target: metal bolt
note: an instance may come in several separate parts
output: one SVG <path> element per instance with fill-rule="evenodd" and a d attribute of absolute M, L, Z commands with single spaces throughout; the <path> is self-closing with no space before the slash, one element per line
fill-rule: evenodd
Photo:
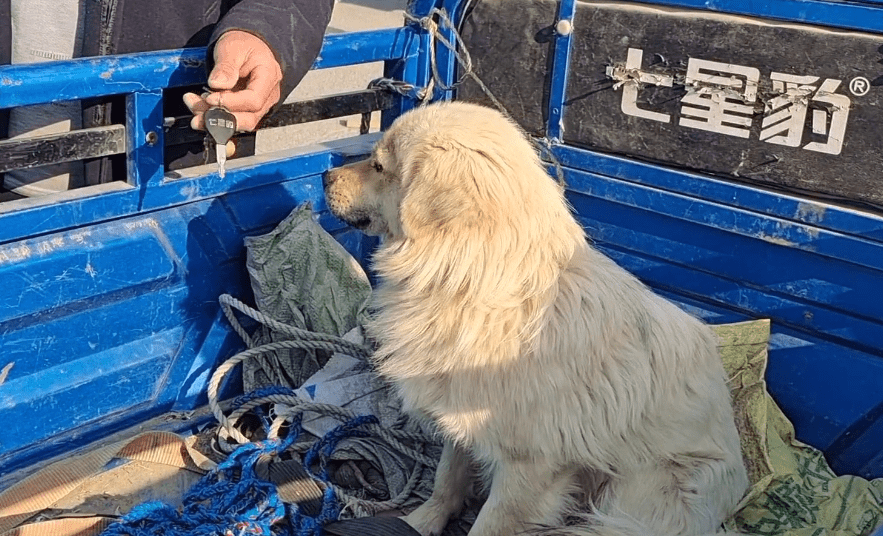
<path fill-rule="evenodd" d="M 145 138 L 147 144 L 151 146 L 155 145 L 158 141 L 159 139 L 158 134 L 154 131 L 150 131 L 146 134 Z"/>
<path fill-rule="evenodd" d="M 558 35 L 562 36 L 566 36 L 570 35 L 573 29 L 571 21 L 567 19 L 562 19 L 557 22 L 555 29 Z"/>

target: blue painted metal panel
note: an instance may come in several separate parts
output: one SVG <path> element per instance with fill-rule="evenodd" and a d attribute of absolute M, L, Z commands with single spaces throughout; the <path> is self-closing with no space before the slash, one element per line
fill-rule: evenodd
<path fill-rule="evenodd" d="M 570 188 L 583 194 L 570 200 L 595 239 L 632 250 L 650 252 L 659 263 L 659 270 L 667 270 L 674 265 L 689 267 L 694 273 L 673 273 L 662 279 L 668 286 L 761 316 L 771 317 L 790 326 L 838 339 L 842 343 L 881 353 L 879 342 L 883 337 L 883 304 L 876 298 L 883 273 L 883 249 L 875 243 L 866 257 L 877 265 L 857 265 L 847 246 L 838 256 L 819 257 L 822 246 L 843 239 L 825 231 L 795 224 L 786 225 L 780 220 L 644 187 L 622 184 L 608 178 L 573 171 L 567 175 Z M 806 237 L 801 244 L 791 239 L 795 236 Z"/>
<path fill-rule="evenodd" d="M 120 410 L 127 410 L 140 404 L 151 402 L 165 377 L 164 373 L 172 360 L 181 337 L 179 328 L 130 342 L 103 352 L 89 354 L 79 359 L 59 364 L 8 382 L 0 393 L 0 419 L 5 424 L 0 446 L 4 452 L 10 452 L 44 440 L 56 431 L 72 429 Z"/>
<path fill-rule="evenodd" d="M 47 311 L 60 307 L 67 311 L 76 308 L 85 309 L 98 306 L 125 290 L 150 286 L 159 286 L 176 275 L 176 265 L 168 257 L 160 238 L 135 225 L 152 225 L 156 220 L 148 219 L 121 226 L 116 233 L 98 229 L 17 242 L 13 247 L 0 246 L 0 278 L 5 282 L 0 288 L 0 322 L 13 322 L 17 325 L 44 322 Z M 0 349 L 6 345 L 0 341 Z"/>
<path fill-rule="evenodd" d="M 138 54 L 97 58 L 85 58 L 71 61 L 10 65 L 3 66 L 0 78 L 0 108 L 6 108 L 39 104 L 49 101 L 64 101 L 106 95 L 156 91 L 163 88 L 199 84 L 205 81 L 205 48 L 196 48 L 177 51 L 153 52 Z"/>
<path fill-rule="evenodd" d="M 127 163 L 128 183 L 144 190 L 151 184 L 158 184 L 162 181 L 164 173 L 164 153 L 163 100 L 162 91 L 156 90 L 151 92 L 140 91 L 128 95 L 126 100 L 127 144 Z"/>
<path fill-rule="evenodd" d="M 883 217 L 876 214 L 822 202 L 818 200 L 765 190 L 754 187 L 629 159 L 563 146 L 556 146 L 553 153 L 562 164 L 586 171 L 704 199 L 728 206 L 738 207 L 792 221 L 816 225 L 846 234 L 856 235 L 872 241 L 883 242 Z"/>
<path fill-rule="evenodd" d="M 6 307 L 0 320 L 2 364 L 14 363 L 6 383 L 0 387 L 0 418 L 5 422 L 32 422 L 31 416 L 55 406 L 65 406 L 68 419 L 44 419 L 16 432 L 16 441 L 0 441 L 0 465 L 8 470 L 84 441 L 83 429 L 99 435 L 133 424 L 132 419 L 153 416 L 172 408 L 191 409 L 204 401 L 209 371 L 222 359 L 241 347 L 219 312 L 217 297 L 223 292 L 249 299 L 243 238 L 270 230 L 295 207 L 307 201 L 324 211 L 324 196 L 317 178 L 308 176 L 194 201 L 171 208 L 0 246 L 4 281 L 20 281 L 24 284 L 0 287 L 0 299 L 16 308 Z M 358 256 L 364 259 L 368 245 L 360 234 L 323 212 L 318 219 Z M 56 439 L 75 429 L 77 433 L 66 442 Z"/>
<path fill-rule="evenodd" d="M 110 185 L 112 191 L 102 191 L 104 187 L 77 192 L 68 199 L 31 206 L 4 214 L 0 206 L 0 214 L 5 225 L 0 225 L 0 243 L 84 225 L 108 221 L 122 216 L 184 204 L 262 185 L 274 184 L 288 178 L 298 178 L 313 175 L 312 186 L 321 190 L 321 181 L 317 176 L 329 167 L 332 156 L 330 150 L 323 150 L 294 159 L 291 154 L 279 153 L 262 157 L 262 166 L 257 169 L 253 168 L 254 161 L 230 160 L 227 165 L 227 176 L 222 180 L 218 178 L 216 165 L 201 166 L 167 176 L 162 183 L 146 189 L 127 188 Z"/>
<path fill-rule="evenodd" d="M 49 62 L 34 64 L 4 65 L 0 71 L 0 108 L 6 108 L 108 95 L 158 91 L 165 88 L 201 84 L 205 83 L 205 48 L 187 49 L 81 59 L 62 62 Z M 326 36 L 321 53 L 313 68 L 320 69 L 402 58 L 414 34 L 411 28 L 397 28 Z"/>

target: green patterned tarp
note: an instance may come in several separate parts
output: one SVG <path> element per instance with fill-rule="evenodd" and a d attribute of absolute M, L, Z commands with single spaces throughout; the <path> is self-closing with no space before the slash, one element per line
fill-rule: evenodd
<path fill-rule="evenodd" d="M 883 522 L 883 479 L 870 481 L 854 476 L 836 476 L 828 466 L 821 452 L 795 439 L 792 425 L 767 392 L 764 378 L 770 329 L 769 321 L 761 320 L 714 327 L 719 339 L 724 365 L 731 379 L 731 386 L 743 451 L 752 485 L 742 502 L 739 511 L 726 522 L 726 529 L 756 535 L 795 536 L 845 536 L 868 535 Z"/>

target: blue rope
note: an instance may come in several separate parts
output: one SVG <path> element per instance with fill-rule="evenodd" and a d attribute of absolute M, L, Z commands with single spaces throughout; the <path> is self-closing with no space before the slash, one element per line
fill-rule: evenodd
<path fill-rule="evenodd" d="M 304 460 L 304 466 L 313 478 L 324 482 L 328 481 L 327 463 L 328 459 L 335 449 L 338 443 L 343 439 L 350 437 L 367 437 L 367 432 L 355 429 L 366 424 L 378 424 L 379 422 L 375 416 L 358 416 L 343 424 L 338 426 L 330 431 L 310 448 L 305 455 Z M 312 473 L 311 468 L 317 457 L 320 457 L 319 464 L 319 475 Z"/>
<path fill-rule="evenodd" d="M 275 484 L 257 478 L 255 467 L 260 458 L 280 454 L 291 446 L 303 432 L 300 415 L 291 422 L 291 429 L 286 439 L 261 441 L 242 445 L 213 470 L 205 475 L 185 495 L 180 510 L 160 501 L 147 502 L 135 507 L 126 515 L 103 531 L 101 536 L 244 536 L 248 535 L 277 536 L 321 536 L 323 525 L 338 518 L 341 508 L 332 486 L 328 484 L 327 460 L 341 440 L 351 437 L 365 437 L 367 433 L 357 428 L 365 424 L 379 422 L 373 415 L 356 417 L 330 431 L 313 446 L 305 456 L 304 465 L 310 475 L 324 485 L 322 509 L 315 517 L 305 515 L 297 504 L 285 504 L 280 500 Z M 309 469 L 319 457 L 319 472 L 318 476 Z M 287 518 L 288 524 L 279 523 Z"/>
<path fill-rule="evenodd" d="M 305 453 L 303 467 L 315 479 L 326 484 L 323 496 L 323 506 L 318 516 L 314 518 L 303 514 L 297 506 L 291 509 L 289 520 L 297 536 L 304 536 L 321 535 L 321 527 L 339 517 L 341 508 L 334 494 L 332 486 L 328 485 L 329 480 L 327 468 L 327 461 L 340 441 L 347 438 L 368 436 L 366 431 L 356 429 L 366 424 L 376 424 L 380 421 L 374 416 L 358 416 L 338 426 L 330 431 Z M 311 468 L 317 456 L 323 455 L 319 461 L 320 467 L 318 476 L 313 472 Z"/>

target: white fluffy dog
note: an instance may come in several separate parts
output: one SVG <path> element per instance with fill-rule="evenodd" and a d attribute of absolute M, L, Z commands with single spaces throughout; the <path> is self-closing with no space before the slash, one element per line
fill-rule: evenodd
<path fill-rule="evenodd" d="M 533 530 L 557 534 L 620 535 L 694 535 L 714 532 L 733 510 L 748 485 L 725 376 L 712 332 L 703 324 L 660 297 L 591 246 L 564 199 L 562 189 L 546 173 L 526 135 L 502 114 L 482 106 L 453 102 L 421 107 L 398 118 L 367 160 L 332 170 L 326 176 L 326 197 L 330 211 L 353 226 L 385 238 L 372 260 L 381 283 L 375 294 L 377 313 L 369 329 L 379 344 L 375 357 L 378 372 L 395 384 L 407 410 L 432 420 L 446 440 L 431 499 L 404 519 L 424 536 L 440 534 L 450 517 L 460 510 L 477 466 L 490 494 L 469 534 L 473 536 L 507 536 Z M 561 525 L 576 512 L 583 512 L 580 524 Z"/>

